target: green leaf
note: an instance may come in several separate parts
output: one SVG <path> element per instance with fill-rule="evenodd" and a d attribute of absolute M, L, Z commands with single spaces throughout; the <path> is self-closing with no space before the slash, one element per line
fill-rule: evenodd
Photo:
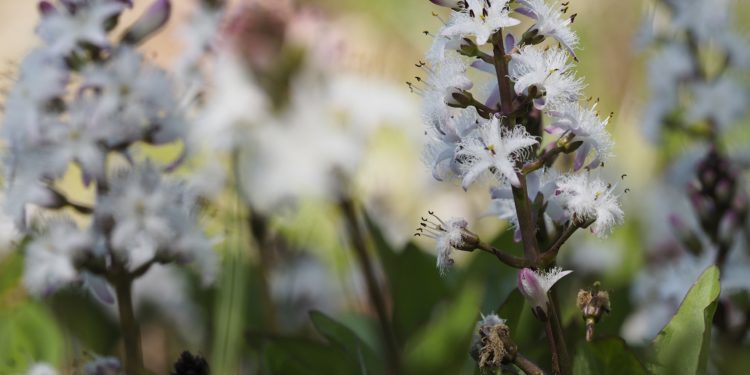
<path fill-rule="evenodd" d="M 469 354 L 472 335 L 478 319 L 478 313 L 477 309 L 482 295 L 482 289 L 469 283 L 463 291 L 453 303 L 445 308 L 426 325 L 420 333 L 410 340 L 406 347 L 405 363 L 408 373 L 419 374 L 446 374 L 459 373 Z"/>
<path fill-rule="evenodd" d="M 706 372 L 706 367 L 710 342 L 712 321 L 720 292 L 719 271 L 717 267 L 711 265 L 691 288 L 676 314 L 655 339 L 653 343 L 654 362 L 650 367 L 651 372 L 657 375 L 688 374 L 702 374 Z"/>
<path fill-rule="evenodd" d="M 586 342 L 582 342 L 579 346 L 573 365 L 573 373 L 576 375 L 596 375 L 600 374 L 623 375 L 630 375 L 647 374 L 646 370 L 636 357 L 629 349 L 621 338 L 609 338 L 597 339 L 590 343 Z"/>
<path fill-rule="evenodd" d="M 384 373 L 383 361 L 379 359 L 375 351 L 361 339 L 350 328 L 318 311 L 310 311 L 310 318 L 312 323 L 321 334 L 332 343 L 338 345 L 341 349 L 349 354 L 354 361 L 364 364 L 368 374 L 377 374 Z"/>
<path fill-rule="evenodd" d="M 364 374 L 361 364 L 350 359 L 340 348 L 305 339 L 276 337 L 268 339 L 265 350 L 264 356 L 269 374 L 281 374 L 285 375 L 322 374 L 341 375 Z"/>
<path fill-rule="evenodd" d="M 60 363 L 63 355 L 64 346 L 63 336 L 54 319 L 48 311 L 41 305 L 30 301 L 10 309 L 0 309 L 0 374 L 23 374 L 29 366 L 36 362 L 46 362 L 56 365 Z"/>

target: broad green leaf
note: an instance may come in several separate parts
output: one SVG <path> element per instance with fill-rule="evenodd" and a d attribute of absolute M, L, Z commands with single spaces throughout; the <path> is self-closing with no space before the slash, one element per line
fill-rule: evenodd
<path fill-rule="evenodd" d="M 592 343 L 583 342 L 579 345 L 573 366 L 573 371 L 574 375 L 597 375 L 601 374 L 622 375 L 631 375 L 646 374 L 646 370 L 643 366 L 629 349 L 623 340 L 619 338 L 612 337 L 594 340 Z"/>
<path fill-rule="evenodd" d="M 264 355 L 268 374 L 290 375 L 305 374 L 357 375 L 366 373 L 361 364 L 352 360 L 338 347 L 304 339 L 275 337 L 268 339 Z"/>
<path fill-rule="evenodd" d="M 57 366 L 62 359 L 64 348 L 63 335 L 51 314 L 41 305 L 31 301 L 26 302 L 10 309 L 0 310 L 0 374 L 23 374 L 30 365 L 36 362 L 47 362 Z"/>
<path fill-rule="evenodd" d="M 658 375 L 705 374 L 710 342 L 712 319 L 717 306 L 717 301 L 720 293 L 719 272 L 718 267 L 712 266 L 705 271 L 691 288 L 676 314 L 653 341 L 654 361 L 650 368 L 651 372 Z"/>
<path fill-rule="evenodd" d="M 338 345 L 341 349 L 349 354 L 351 358 L 357 362 L 364 364 L 368 374 L 379 374 L 384 372 L 383 363 L 377 356 L 373 349 L 370 347 L 361 339 L 350 328 L 318 311 L 311 311 L 310 318 L 315 328 L 333 344 Z"/>
<path fill-rule="evenodd" d="M 408 342 L 405 351 L 405 362 L 408 374 L 447 374 L 458 373 L 469 355 L 471 340 L 475 326 L 478 320 L 478 307 L 482 293 L 482 289 L 476 285 L 468 284 L 460 295 L 438 315 L 433 318 L 419 333 Z"/>

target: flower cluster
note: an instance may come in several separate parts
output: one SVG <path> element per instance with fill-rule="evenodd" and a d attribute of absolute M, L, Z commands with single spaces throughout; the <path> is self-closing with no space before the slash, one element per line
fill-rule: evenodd
<path fill-rule="evenodd" d="M 537 240 L 522 237 L 522 226 L 532 226 L 537 233 L 551 239 L 569 227 L 590 227 L 594 234 L 603 238 L 624 218 L 614 187 L 594 176 L 592 171 L 602 165 L 612 154 L 613 143 L 606 128 L 611 116 L 603 117 L 597 112 L 598 101 L 593 105 L 582 99 L 583 80 L 574 73 L 578 38 L 571 28 L 575 15 L 567 16 L 568 5 L 540 0 L 516 1 L 498 0 L 476 1 L 432 1 L 437 4 L 451 8 L 451 15 L 436 35 L 425 62 L 416 64 L 427 74 L 408 86 L 423 97 L 423 109 L 428 139 L 425 149 L 425 160 L 437 180 L 459 180 L 464 191 L 476 186 L 489 186 L 492 200 L 489 213 L 509 222 L 516 230 L 516 239 L 528 244 Z M 572 169 L 565 174 L 554 167 L 556 160 L 567 154 L 574 154 Z M 450 229 L 434 233 L 441 259 L 446 244 L 450 244 Z M 492 74 L 485 83 L 469 79 L 471 69 Z M 528 29 L 515 30 L 525 17 L 534 22 Z M 529 211 L 530 221 L 523 223 L 519 211 Z M 545 145 L 544 132 L 555 138 Z M 471 89 L 490 86 L 489 91 Z M 439 262 L 442 271 L 446 264 Z"/>
<path fill-rule="evenodd" d="M 666 178 L 656 200 L 663 200 L 664 190 L 676 196 L 669 201 L 680 200 L 679 204 L 656 205 L 660 210 L 646 211 L 670 226 L 660 231 L 658 226 L 649 226 L 647 232 L 659 242 L 650 246 L 650 261 L 635 280 L 632 296 L 639 307 L 626 323 L 623 336 L 630 341 L 641 342 L 652 338 L 675 312 L 690 286 L 708 266 L 717 265 L 721 270 L 722 300 L 718 320 L 744 315 L 743 308 L 730 302 L 729 297 L 736 292 L 750 289 L 744 275 L 750 262 L 746 254 L 749 245 L 743 232 L 747 232 L 748 192 L 744 174 L 745 163 L 732 153 L 732 130 L 747 113 L 748 85 L 741 78 L 747 76 L 748 62 L 748 43 L 732 29 L 730 3 L 725 1 L 712 2 L 661 0 L 655 16 L 664 16 L 665 21 L 652 25 L 648 19 L 640 43 L 652 48 L 648 68 L 648 83 L 651 93 L 644 117 L 644 134 L 667 151 L 670 139 L 689 140 L 687 151 L 662 153 L 663 164 L 667 166 Z M 720 327 L 723 334 L 732 328 Z M 734 325 L 749 324 L 750 319 Z M 689 176 L 678 179 L 674 175 Z"/>
<path fill-rule="evenodd" d="M 78 0 L 74 1 L 40 1 L 41 19 L 36 32 L 44 42 L 21 62 L 17 79 L 6 100 L 3 133 L 9 151 L 5 157 L 7 174 L 6 209 L 16 220 L 17 225 L 31 236 L 26 251 L 24 285 L 33 295 L 45 295 L 73 283 L 87 285 L 103 301 L 112 302 L 106 282 L 113 283 L 125 274 L 138 278 L 151 264 L 196 262 L 206 281 L 213 277 L 215 260 L 211 244 L 197 225 L 194 197 L 183 183 L 163 175 L 177 164 L 160 166 L 139 156 L 140 144 L 161 145 L 185 140 L 187 130 L 183 106 L 168 74 L 152 63 L 137 50 L 137 45 L 157 31 L 169 18 L 171 3 L 165 0 L 155 0 L 149 9 L 116 40 L 110 35 L 123 12 L 132 5 L 128 0 Z M 80 170 L 81 185 L 96 187 L 96 200 L 92 203 L 60 188 L 58 182 L 74 169 Z M 90 218 L 76 221 L 63 213 L 28 215 L 41 209 L 59 209 L 70 208 Z M 109 166 L 119 162 L 117 169 Z"/>

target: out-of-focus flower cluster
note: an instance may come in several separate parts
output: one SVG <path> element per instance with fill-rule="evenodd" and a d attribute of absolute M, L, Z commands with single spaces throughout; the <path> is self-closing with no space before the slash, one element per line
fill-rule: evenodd
<path fill-rule="evenodd" d="M 186 141 L 187 124 L 181 98 L 167 73 L 138 52 L 137 45 L 158 30 L 168 19 L 172 7 L 169 1 L 158 0 L 119 37 L 110 35 L 120 17 L 132 4 L 121 0 L 68 0 L 56 2 L 43 1 L 38 4 L 41 18 L 36 32 L 44 42 L 21 62 L 17 79 L 6 100 L 3 136 L 6 142 L 6 210 L 30 239 L 26 249 L 24 284 L 31 294 L 46 295 L 72 283 L 84 284 L 105 301 L 112 301 L 105 282 L 123 271 L 134 275 L 144 272 L 154 263 L 195 263 L 206 281 L 212 280 L 215 272 L 215 258 L 211 244 L 198 226 L 195 197 L 185 183 L 164 175 L 185 157 L 181 155 L 174 165 L 160 165 L 144 159 L 138 151 L 142 144 L 159 145 Z M 58 181 L 76 169 L 80 170 L 82 186 L 96 186 L 96 201 L 89 204 L 61 188 Z M 66 208 L 87 216 L 79 220 L 62 211 L 55 213 L 39 209 L 61 210 Z"/>

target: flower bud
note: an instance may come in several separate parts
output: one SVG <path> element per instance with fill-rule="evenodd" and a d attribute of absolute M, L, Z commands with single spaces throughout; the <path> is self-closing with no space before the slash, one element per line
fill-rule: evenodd
<path fill-rule="evenodd" d="M 445 98 L 445 104 L 451 107 L 460 108 L 466 108 L 470 106 L 474 101 L 472 94 L 470 92 L 457 88 L 451 88 L 451 90 Z"/>
<path fill-rule="evenodd" d="M 605 291 L 599 290 L 599 286 L 597 282 L 592 291 L 583 289 L 579 290 L 577 297 L 577 307 L 581 310 L 583 319 L 586 324 L 586 341 L 592 341 L 594 333 L 594 326 L 601 319 L 602 315 L 607 314 L 611 311 L 609 294 Z"/>
<path fill-rule="evenodd" d="M 536 317 L 542 321 L 546 321 L 549 301 L 548 297 L 548 293 L 552 286 L 563 277 L 573 271 L 563 271 L 561 268 L 557 267 L 544 272 L 539 272 L 526 268 L 522 269 L 518 275 L 518 288 L 520 292 L 527 300 L 531 304 L 532 310 Z"/>
<path fill-rule="evenodd" d="M 170 0 L 155 0 L 145 13 L 127 30 L 122 38 L 122 42 L 130 44 L 138 44 L 148 38 L 165 25 L 171 14 L 171 4 Z"/>
<path fill-rule="evenodd" d="M 545 37 L 544 35 L 540 34 L 538 28 L 533 27 L 526 31 L 522 36 L 521 44 L 528 45 L 535 45 L 540 43 L 544 41 Z"/>

